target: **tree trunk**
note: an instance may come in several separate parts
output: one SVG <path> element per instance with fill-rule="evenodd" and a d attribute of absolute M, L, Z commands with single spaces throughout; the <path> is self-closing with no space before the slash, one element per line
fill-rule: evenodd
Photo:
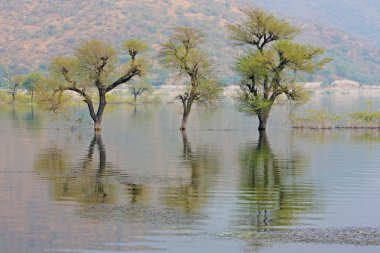
<path fill-rule="evenodd" d="M 17 90 L 18 84 L 17 84 L 15 85 L 14 85 L 11 92 L 12 98 L 12 105 L 15 105 L 16 99 Z"/>
<path fill-rule="evenodd" d="M 263 109 L 257 113 L 257 117 L 259 118 L 259 126 L 258 130 L 261 131 L 265 130 L 267 127 L 267 122 L 269 117 L 269 113 L 271 108 L 267 108 L 269 109 Z"/>
<path fill-rule="evenodd" d="M 182 99 L 183 109 L 183 114 L 182 121 L 180 129 L 182 131 L 186 130 L 188 118 L 190 114 L 193 102 L 194 102 L 194 98 L 192 92 L 189 97 L 186 99 Z"/>
<path fill-rule="evenodd" d="M 259 125 L 258 129 L 259 131 L 263 131 L 266 130 L 267 118 L 259 118 Z"/>
<path fill-rule="evenodd" d="M 101 130 L 101 119 L 97 117 L 96 118 L 94 122 L 94 128 L 95 132 L 100 132 Z"/>
<path fill-rule="evenodd" d="M 11 94 L 12 96 L 12 105 L 15 105 L 16 99 L 16 92 L 13 91 Z"/>
<path fill-rule="evenodd" d="M 186 131 L 181 131 L 181 133 L 183 144 L 183 151 L 184 157 L 186 157 L 191 154 L 192 150 L 191 152 L 191 145 L 189 140 L 188 139 Z"/>
<path fill-rule="evenodd" d="M 270 114 L 264 113 L 260 114 L 262 115 L 258 115 L 259 123 L 259 125 L 258 130 L 261 131 L 265 131 L 266 129 L 267 122 L 269 115 Z"/>
<path fill-rule="evenodd" d="M 102 118 L 106 104 L 106 102 L 105 93 L 101 92 L 100 94 L 99 92 L 99 105 L 98 110 L 94 118 L 93 117 L 94 123 L 94 128 L 95 132 L 99 132 L 101 129 Z"/>
<path fill-rule="evenodd" d="M 184 108 L 183 117 L 182 116 L 182 121 L 180 129 L 182 131 L 186 130 L 188 118 L 190 113 L 190 109 L 186 108 Z"/>

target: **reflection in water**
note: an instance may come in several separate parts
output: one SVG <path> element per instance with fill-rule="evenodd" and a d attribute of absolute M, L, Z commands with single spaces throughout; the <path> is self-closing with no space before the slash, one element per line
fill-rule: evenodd
<path fill-rule="evenodd" d="M 11 120 L 13 127 L 18 128 L 26 127 L 35 129 L 39 128 L 43 125 L 43 121 L 39 114 L 35 112 L 33 105 L 29 106 L 17 106 L 7 107 L 6 110 L 2 111 L 3 113 L 6 112 L 9 119 L 11 119 Z M 0 117 L 2 116 L 0 113 Z"/>
<path fill-rule="evenodd" d="M 272 226 L 289 226 L 295 224 L 296 217 L 315 208 L 312 185 L 302 178 L 303 172 L 306 166 L 304 157 L 293 153 L 290 158 L 281 159 L 272 152 L 267 136 L 265 132 L 260 132 L 258 143 L 254 146 L 248 146 L 243 149 L 241 153 L 240 158 L 242 169 L 241 182 L 242 194 L 240 198 L 242 208 L 241 215 L 238 219 L 238 226 L 247 229 L 260 229 Z"/>
<path fill-rule="evenodd" d="M 164 204 L 170 207 L 180 208 L 187 213 L 195 212 L 199 211 L 201 207 L 206 201 L 206 194 L 212 186 L 214 181 L 215 176 L 220 167 L 217 157 L 206 148 L 200 146 L 195 153 L 192 149 L 191 144 L 185 131 L 181 131 L 183 146 L 181 157 L 185 167 L 188 171 L 189 175 L 187 178 L 189 178 L 188 182 L 180 184 L 179 186 L 164 188 L 164 192 L 161 194 L 164 199 Z"/>
<path fill-rule="evenodd" d="M 341 137 L 341 131 L 339 130 L 333 129 L 292 129 L 292 132 L 295 136 L 306 139 L 311 142 L 311 139 L 313 143 L 319 143 L 321 144 L 339 140 Z"/>
<path fill-rule="evenodd" d="M 376 143 L 380 142 L 380 133 L 378 129 L 360 129 L 358 130 L 351 130 L 350 132 L 353 140 L 357 141 L 358 142 L 363 142 Z"/>
<path fill-rule="evenodd" d="M 43 178 L 48 180 L 51 184 L 53 197 L 57 200 L 70 200 L 77 201 L 81 203 L 114 203 L 117 199 L 117 186 L 111 177 L 115 172 L 111 170 L 107 172 L 106 154 L 106 150 L 101 137 L 99 134 L 95 134 L 91 142 L 87 153 L 82 161 L 76 165 L 72 166 L 68 155 L 62 150 L 56 147 L 51 148 L 39 155 L 35 163 L 35 169 Z M 94 162 L 95 148 L 97 148 L 98 154 L 98 163 Z"/>

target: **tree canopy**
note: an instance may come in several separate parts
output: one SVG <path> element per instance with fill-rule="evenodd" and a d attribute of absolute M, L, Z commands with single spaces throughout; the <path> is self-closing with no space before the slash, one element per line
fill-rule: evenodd
<path fill-rule="evenodd" d="M 187 121 L 193 104 L 194 102 L 206 105 L 210 105 L 218 99 L 221 89 L 213 73 L 212 63 L 207 53 L 199 47 L 204 43 L 205 35 L 199 30 L 189 27 L 177 27 L 167 42 L 163 44 L 160 53 L 162 64 L 168 69 L 186 79 L 189 87 L 183 94 L 180 94 L 176 97 L 181 100 L 183 107 L 183 115 L 180 129 L 185 130 L 187 125 Z"/>
<path fill-rule="evenodd" d="M 242 10 L 246 18 L 243 22 L 236 24 L 230 24 L 228 27 L 231 37 L 238 46 L 245 46 L 246 50 L 235 62 L 234 70 L 242 77 L 241 85 L 241 89 L 237 97 L 238 106 L 238 110 L 254 116 L 257 116 L 259 120 L 259 130 L 265 130 L 270 111 L 277 98 L 284 96 L 290 101 L 297 104 L 307 101 L 308 95 L 301 85 L 296 83 L 300 73 L 306 73 L 311 74 L 323 67 L 330 59 L 320 57 L 324 54 L 324 49 L 294 42 L 293 40 L 299 33 L 299 29 L 293 26 L 286 21 L 278 18 L 262 9 L 252 7 Z"/>
<path fill-rule="evenodd" d="M 89 108 L 89 112 L 95 126 L 95 130 L 100 130 L 104 110 L 107 102 L 105 94 L 120 85 L 128 82 L 137 76 L 143 76 L 146 71 L 148 63 L 144 58 L 136 58 L 136 55 L 141 52 L 147 50 L 147 46 L 144 42 L 137 40 L 124 41 L 124 50 L 128 53 L 131 58 L 129 62 L 123 65 L 118 65 L 118 55 L 116 49 L 108 43 L 103 41 L 94 39 L 81 43 L 74 51 L 73 56 L 58 56 L 52 59 L 50 66 L 50 75 L 43 81 L 43 85 L 39 90 L 42 95 L 41 102 L 47 104 L 49 109 L 54 110 L 60 107 L 60 103 L 63 101 L 62 96 L 65 91 L 71 91 L 76 93 L 82 97 Z M 98 93 L 98 107 L 95 111 L 94 100 L 92 94 L 94 91 Z M 47 92 L 50 92 L 50 96 L 47 96 Z"/>

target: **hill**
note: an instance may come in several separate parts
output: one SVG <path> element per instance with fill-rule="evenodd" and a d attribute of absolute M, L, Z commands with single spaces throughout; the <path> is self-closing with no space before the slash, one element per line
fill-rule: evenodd
<path fill-rule="evenodd" d="M 6 64 L 12 61 L 32 69 L 45 70 L 50 57 L 57 54 L 68 54 L 80 41 L 92 38 L 99 38 L 108 40 L 119 45 L 124 39 L 139 38 L 147 42 L 152 47 L 151 54 L 155 55 L 160 43 L 164 42 L 174 26 L 187 25 L 199 28 L 208 33 L 207 48 L 214 58 L 220 78 L 227 83 L 236 82 L 236 78 L 230 68 L 238 49 L 231 46 L 225 27 L 227 23 L 239 21 L 241 16 L 238 9 L 252 2 L 247 0 L 230 1 L 224 0 L 163 0 L 159 1 L 149 0 L 91 0 L 84 1 L 76 0 L 41 0 L 37 1 L 27 0 L 18 0 L 12 1 L 0 0 L 0 64 Z M 326 47 L 330 56 L 335 58 L 324 71 L 313 77 L 305 77 L 306 80 L 316 80 L 330 82 L 335 79 L 346 78 L 369 84 L 380 84 L 380 54 L 379 50 L 380 40 L 378 19 L 374 19 L 380 12 L 380 4 L 370 0 L 363 1 L 374 3 L 371 7 L 358 8 L 358 1 L 350 0 L 339 0 L 335 1 L 317 0 L 312 2 L 297 0 L 278 1 L 270 1 L 258 0 L 257 4 L 289 19 L 304 30 L 300 40 Z M 166 73 L 156 67 L 154 77 L 158 82 L 165 79 Z"/>

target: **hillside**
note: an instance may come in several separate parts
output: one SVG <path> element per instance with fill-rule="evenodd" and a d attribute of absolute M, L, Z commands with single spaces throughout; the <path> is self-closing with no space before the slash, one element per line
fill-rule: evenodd
<path fill-rule="evenodd" d="M 380 13 L 380 1 L 376 0 L 333 0 L 316 0 L 312 1 L 298 0 L 288 0 L 284 1 L 280 0 L 273 0 L 269 1 L 265 0 L 254 0 L 255 3 L 276 13 L 289 17 L 295 17 L 305 21 L 345 32 L 360 38 L 368 43 L 380 47 L 380 21 L 379 17 Z M 242 5 L 253 1 L 241 0 Z"/>
<path fill-rule="evenodd" d="M 6 64 L 11 61 L 32 69 L 46 69 L 50 57 L 57 54 L 68 54 L 80 41 L 92 38 L 99 38 L 108 40 L 119 45 L 124 40 L 130 38 L 139 38 L 146 41 L 152 48 L 150 53 L 154 56 L 159 46 L 171 32 L 172 27 L 180 25 L 189 25 L 199 28 L 208 33 L 207 48 L 215 60 L 220 77 L 226 84 L 237 80 L 230 68 L 237 50 L 231 46 L 225 27 L 228 22 L 237 22 L 240 17 L 239 8 L 247 5 L 248 0 L 233 1 L 219 0 L 163 0 L 159 1 L 149 0 L 94 0 L 90 1 L 68 0 L 18 0 L 12 1 L 0 0 L 0 64 Z M 353 22 L 364 26 L 360 17 L 361 10 L 356 8 L 356 1 L 350 0 L 329 1 L 325 0 L 312 1 L 314 4 L 299 0 L 288 0 L 286 6 L 280 1 L 256 1 L 256 3 L 288 18 L 304 30 L 300 40 L 326 47 L 330 56 L 334 57 L 334 61 L 324 71 L 313 77 L 305 77 L 306 80 L 319 80 L 329 82 L 335 79 L 347 78 L 370 84 L 380 84 L 380 61 L 378 23 L 372 22 L 374 15 L 380 13 L 379 8 L 371 11 L 367 8 L 368 31 L 352 25 L 350 30 L 344 19 L 336 17 L 329 19 L 329 13 L 341 7 L 339 3 L 350 3 L 354 11 L 344 15 L 357 15 Z M 155 67 L 155 79 L 160 81 L 165 79 L 166 73 Z"/>

